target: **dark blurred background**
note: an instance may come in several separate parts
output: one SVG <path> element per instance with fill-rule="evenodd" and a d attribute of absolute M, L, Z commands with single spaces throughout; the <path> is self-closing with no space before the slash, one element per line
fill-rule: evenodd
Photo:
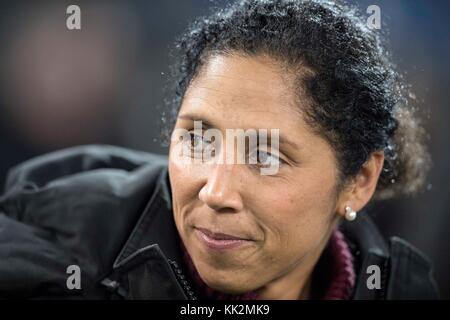
<path fill-rule="evenodd" d="M 91 143 L 106 143 L 164 154 L 168 151 L 160 142 L 161 109 L 164 105 L 164 93 L 169 67 L 169 49 L 175 39 L 195 16 L 207 14 L 212 7 L 223 5 L 228 1 L 185 0 L 61 1 L 3 1 L 0 5 L 0 185 L 3 185 L 5 176 L 10 167 L 31 157 L 68 146 Z M 449 24 L 450 1 L 436 1 L 387 0 L 383 1 L 351 1 L 364 12 L 369 5 L 378 5 L 381 9 L 382 33 L 386 34 L 396 62 L 405 75 L 421 105 L 419 112 L 429 135 L 428 144 L 434 163 L 424 191 L 415 198 L 403 198 L 376 204 L 369 210 L 385 235 L 403 237 L 425 252 L 434 261 L 436 278 L 443 298 L 450 298 L 450 187 L 449 111 L 450 31 Z M 81 7 L 81 30 L 71 31 L 66 28 L 66 7 L 74 3 Z"/>

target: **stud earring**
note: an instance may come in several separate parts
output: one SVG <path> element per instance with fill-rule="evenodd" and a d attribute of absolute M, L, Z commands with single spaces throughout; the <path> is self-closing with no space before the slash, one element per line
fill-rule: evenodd
<path fill-rule="evenodd" d="M 352 209 L 350 206 L 346 206 L 345 209 L 345 216 L 346 220 L 351 221 L 355 220 L 357 216 L 357 213 L 353 210 Z"/>

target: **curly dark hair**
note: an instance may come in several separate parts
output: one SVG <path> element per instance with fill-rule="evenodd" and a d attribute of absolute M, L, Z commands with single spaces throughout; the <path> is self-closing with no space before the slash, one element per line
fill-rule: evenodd
<path fill-rule="evenodd" d="M 276 0 L 242 0 L 215 11 L 209 16 L 196 20 L 185 34 L 177 40 L 175 56 L 177 61 L 173 66 L 174 91 L 169 102 L 169 110 L 164 112 L 163 121 L 167 125 L 166 135 L 172 131 L 184 95 L 189 85 L 211 55 L 236 53 L 251 56 L 265 54 L 284 64 L 294 76 L 296 88 L 305 90 L 312 102 L 303 110 L 309 125 L 332 145 L 337 158 L 341 181 L 348 181 L 357 174 L 372 152 L 384 150 L 385 162 L 377 185 L 376 198 L 387 198 L 400 193 L 410 194 L 420 189 L 424 182 L 430 159 L 423 142 L 424 133 L 409 100 L 409 90 L 396 70 L 378 32 L 367 27 L 365 18 L 349 5 L 326 1 Z M 304 72 L 305 68 L 312 72 Z"/>

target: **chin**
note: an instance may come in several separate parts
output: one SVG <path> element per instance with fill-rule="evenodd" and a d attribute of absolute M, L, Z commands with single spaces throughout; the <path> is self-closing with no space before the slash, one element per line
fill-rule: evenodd
<path fill-rule="evenodd" d="M 219 291 L 223 293 L 236 295 L 237 294 L 242 294 L 256 289 L 252 286 L 248 286 L 242 285 L 247 283 L 250 284 L 254 282 L 248 280 L 244 277 L 236 278 L 236 272 L 222 274 L 221 272 L 217 272 L 213 271 L 215 272 L 210 272 L 205 275 L 203 275 L 200 271 L 200 275 L 203 281 L 211 288 L 215 290 Z"/>

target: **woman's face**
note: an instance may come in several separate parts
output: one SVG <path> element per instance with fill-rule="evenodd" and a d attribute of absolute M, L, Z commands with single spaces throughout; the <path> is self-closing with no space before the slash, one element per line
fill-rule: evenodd
<path fill-rule="evenodd" d="M 280 160 L 278 172 L 273 175 L 262 175 L 257 166 L 249 164 L 239 164 L 214 161 L 180 161 L 176 148 L 181 146 L 183 150 L 197 148 L 202 137 L 193 136 L 193 141 L 172 140 L 169 158 L 169 172 L 173 198 L 173 212 L 177 229 L 202 279 L 212 288 L 229 293 L 240 293 L 257 289 L 261 290 L 285 278 L 301 280 L 312 269 L 329 237 L 336 217 L 336 195 L 337 169 L 335 156 L 330 145 L 311 130 L 302 118 L 299 106 L 287 78 L 280 67 L 270 58 L 262 56 L 252 57 L 215 55 L 211 57 L 186 92 L 176 123 L 176 129 L 183 129 L 194 132 L 194 120 L 202 121 L 204 127 L 218 129 L 224 136 L 223 145 L 227 142 L 226 129 L 279 129 L 279 151 L 272 151 L 272 156 L 261 152 L 261 156 Z M 225 159 L 227 150 L 215 146 L 213 159 Z M 212 148 L 213 144 L 208 140 L 205 144 Z M 190 157 L 195 158 L 194 150 Z"/>

